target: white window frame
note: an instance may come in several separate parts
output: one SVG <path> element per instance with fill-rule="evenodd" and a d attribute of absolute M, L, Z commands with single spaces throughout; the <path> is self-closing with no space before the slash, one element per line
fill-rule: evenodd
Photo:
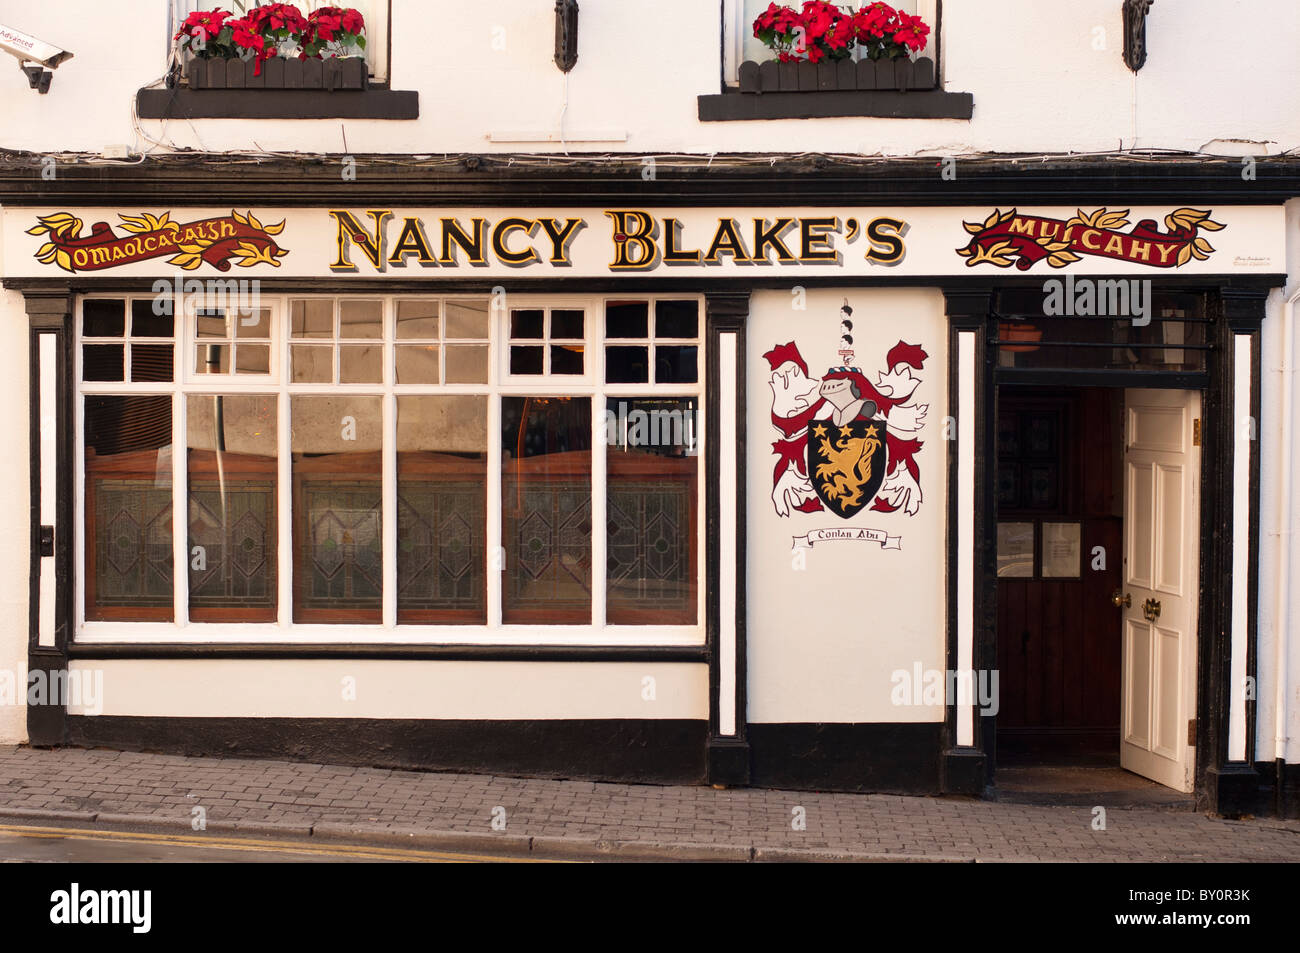
<path fill-rule="evenodd" d="M 722 63 L 724 82 L 727 86 L 739 86 L 738 70 L 743 58 L 744 42 L 752 33 L 752 20 L 745 17 L 745 0 L 722 0 Z M 927 47 L 923 54 L 935 60 L 936 71 L 940 71 L 940 64 L 936 53 L 939 41 L 939 23 L 938 10 L 940 0 L 917 0 L 917 12 L 932 30 Z M 835 0 L 839 6 L 858 9 L 869 4 L 873 0 Z M 797 0 L 777 0 L 781 4 L 791 6 L 797 9 L 803 5 Z"/>
<path fill-rule="evenodd" d="M 278 329 L 282 319 L 278 302 L 273 299 L 261 300 L 256 308 L 269 310 L 270 329 L 268 338 L 240 337 L 236 328 L 228 323 L 229 339 L 199 339 L 196 334 L 191 338 L 189 323 L 196 318 L 196 308 L 204 305 L 185 297 L 174 313 L 175 326 L 174 333 L 187 339 L 190 346 L 184 348 L 185 363 L 177 366 L 182 368 L 184 383 L 223 388 L 230 384 L 241 385 L 254 380 L 265 387 L 278 388 L 283 365 L 276 345 Z M 235 365 L 236 353 L 232 351 L 228 373 L 198 373 L 197 346 L 203 343 L 225 344 L 234 343 L 237 349 L 239 344 L 264 345 L 269 349 L 269 374 L 236 374 Z M 233 308 L 227 305 L 227 312 L 239 310 L 237 305 Z"/>
<path fill-rule="evenodd" d="M 601 299 L 520 294 L 509 296 L 503 315 L 498 316 L 503 344 L 499 351 L 500 360 L 499 369 L 503 385 L 521 385 L 528 390 L 562 388 L 566 383 L 593 385 L 603 380 L 603 352 L 598 375 L 594 369 L 593 348 L 601 346 L 602 337 L 594 332 L 603 321 L 603 303 Z M 553 341 L 563 344 L 573 344 L 577 339 L 551 337 L 549 323 L 550 312 L 557 310 L 580 310 L 584 310 L 584 337 L 580 340 L 584 347 L 583 374 L 560 374 L 549 371 L 550 361 L 549 349 Z M 535 339 L 510 339 L 510 313 L 515 311 L 543 309 L 546 314 L 543 327 L 543 337 Z M 509 348 L 513 346 L 541 346 L 543 350 L 544 372 L 539 374 L 511 374 Z"/>
<path fill-rule="evenodd" d="M 98 292 L 77 297 L 73 346 L 75 381 L 74 595 L 75 641 L 80 644 L 112 643 L 261 644 L 578 645 L 597 647 L 700 646 L 705 642 L 706 605 L 704 420 L 705 378 L 705 296 L 694 294 L 512 295 L 504 308 L 489 307 L 489 360 L 487 384 L 396 385 L 394 357 L 397 299 L 490 300 L 487 294 L 359 294 L 342 291 L 332 294 L 263 295 L 258 306 L 272 308 L 272 375 L 187 375 L 186 353 L 194 349 L 188 318 L 177 304 L 173 382 L 82 382 L 82 335 L 84 302 L 99 299 L 123 300 L 129 333 L 131 301 L 153 298 L 150 294 Z M 505 396 L 586 396 L 592 400 L 592 448 L 606 447 L 604 399 L 633 396 L 694 398 L 699 411 L 695 433 L 698 460 L 696 507 L 696 623 L 692 625 L 609 625 L 605 623 L 606 587 L 606 534 L 595 529 L 606 525 L 606 453 L 592 453 L 592 622 L 588 624 L 502 624 L 502 576 L 491 564 L 502 544 L 500 399 Z M 485 553 L 487 560 L 487 624 L 397 624 L 396 399 L 405 395 L 484 395 L 488 397 L 487 510 Z M 291 398 L 310 394 L 376 395 L 382 399 L 383 586 L 382 623 L 293 623 Z M 186 446 L 186 397 L 217 393 L 277 396 L 277 622 L 191 622 L 188 617 L 188 478 Z M 169 394 L 172 398 L 173 622 L 87 621 L 85 611 L 85 499 L 84 402 L 87 395 Z M 307 298 L 370 298 L 384 301 L 383 382 L 376 384 L 294 383 L 291 379 L 289 301 Z M 652 340 L 656 300 L 696 300 L 699 314 L 698 337 L 681 341 L 699 346 L 695 384 L 604 384 L 604 309 L 607 301 L 647 300 Z M 508 339 L 509 310 L 534 304 L 550 308 L 582 307 L 587 313 L 585 374 L 506 379 L 501 363 Z M 446 308 L 440 308 L 440 332 L 445 331 Z"/>

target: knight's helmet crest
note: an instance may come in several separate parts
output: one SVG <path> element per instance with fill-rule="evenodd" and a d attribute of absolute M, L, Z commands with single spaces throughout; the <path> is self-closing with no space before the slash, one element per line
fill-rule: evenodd
<path fill-rule="evenodd" d="M 852 310 L 846 300 L 840 312 L 839 347 L 840 366 L 829 368 L 822 380 L 820 395 L 826 403 L 825 416 L 810 421 L 807 445 L 807 470 L 814 490 L 828 510 L 846 519 L 870 504 L 884 479 L 887 456 L 884 421 L 878 418 L 879 406 L 872 397 L 875 393 L 860 369 L 854 365 Z"/>

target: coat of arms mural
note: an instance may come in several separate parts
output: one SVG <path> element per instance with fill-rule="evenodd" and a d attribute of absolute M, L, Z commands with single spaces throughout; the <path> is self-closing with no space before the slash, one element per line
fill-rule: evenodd
<path fill-rule="evenodd" d="M 772 445 L 775 458 L 772 500 L 777 515 L 828 512 L 849 521 L 864 510 L 916 516 L 923 502 L 917 456 L 924 444 L 920 439 L 929 405 L 920 401 L 926 353 L 921 345 L 900 340 L 884 354 L 883 365 L 871 378 L 855 363 L 853 310 L 846 299 L 840 312 L 838 362 L 819 377 L 812 373 L 795 340 L 777 345 L 763 355 L 769 365 L 769 384 L 772 392 L 771 423 L 778 437 Z M 875 530 L 842 525 L 796 538 L 796 544 L 810 545 L 828 539 L 860 539 L 879 543 L 884 548 L 900 548 L 900 538 Z"/>

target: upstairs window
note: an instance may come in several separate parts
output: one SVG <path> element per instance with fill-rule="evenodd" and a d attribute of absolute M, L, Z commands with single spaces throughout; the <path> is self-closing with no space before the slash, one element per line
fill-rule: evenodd
<path fill-rule="evenodd" d="M 345 0 L 339 4 L 305 0 L 289 5 L 299 12 L 284 22 L 282 5 L 246 0 L 167 0 L 164 75 L 137 91 L 135 107 L 139 119 L 326 119 L 413 120 L 419 117 L 418 91 L 390 89 L 390 41 L 392 21 L 391 0 Z M 253 23 L 241 23 L 238 30 L 228 24 L 260 11 Z M 406 8 L 418 17 L 414 3 Z M 326 8 L 342 8 L 342 13 L 332 13 Z M 311 54 L 300 59 L 301 47 Z"/>
<path fill-rule="evenodd" d="M 773 0 L 724 0 L 723 70 L 725 85 L 733 87 L 739 85 L 739 64 L 746 61 L 762 62 L 776 58 L 777 54 L 754 35 L 753 24 L 756 18 L 767 9 Z M 921 54 L 938 62 L 938 12 L 939 0 L 886 0 L 893 9 L 912 15 L 918 15 L 932 28 L 926 47 Z M 845 11 L 856 11 L 868 6 L 873 0 L 834 0 L 836 6 Z M 796 10 L 802 9 L 802 0 L 776 0 L 778 6 L 786 6 Z M 862 54 L 856 49 L 852 57 L 855 61 Z"/>
<path fill-rule="evenodd" d="M 335 3 L 323 3 L 316 0 L 300 0 L 293 5 L 305 16 L 318 7 L 333 6 L 356 9 L 364 17 L 366 42 L 364 53 L 370 80 L 376 83 L 386 83 L 389 75 L 388 63 L 389 43 L 390 0 L 341 0 Z M 220 9 L 231 10 L 234 19 L 243 16 L 240 8 L 251 9 L 261 4 L 254 0 L 247 0 L 243 3 L 213 0 L 170 0 L 171 5 L 167 39 L 170 48 L 172 39 L 190 14 L 195 12 Z"/>

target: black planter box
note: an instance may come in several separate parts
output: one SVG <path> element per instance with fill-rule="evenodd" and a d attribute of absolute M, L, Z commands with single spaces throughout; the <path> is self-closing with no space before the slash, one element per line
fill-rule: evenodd
<path fill-rule="evenodd" d="M 861 90 L 897 91 L 934 89 L 936 84 L 934 61 L 926 56 L 913 61 L 902 57 L 895 59 L 853 61 L 849 59 L 817 63 L 784 63 L 774 60 L 764 62 L 744 61 L 739 68 L 739 80 L 741 93 L 850 91 Z"/>
<path fill-rule="evenodd" d="M 275 57 L 262 62 L 260 71 L 255 74 L 258 62 L 254 59 L 190 59 L 186 65 L 186 75 L 192 90 L 265 89 L 322 89 L 342 91 L 360 91 L 369 89 L 367 65 L 363 57 L 300 60 Z"/>

